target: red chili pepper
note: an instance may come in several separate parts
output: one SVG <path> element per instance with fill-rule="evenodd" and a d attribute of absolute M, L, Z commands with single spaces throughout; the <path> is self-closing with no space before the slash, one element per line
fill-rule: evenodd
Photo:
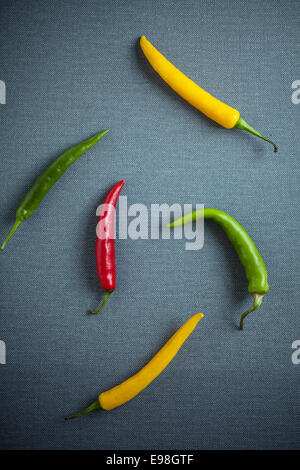
<path fill-rule="evenodd" d="M 125 180 L 121 180 L 113 186 L 113 187 L 108 193 L 103 204 L 101 205 L 99 219 L 98 218 L 96 245 L 95 250 L 97 271 L 101 286 L 106 292 L 103 302 L 98 310 L 95 311 L 91 310 L 90 313 L 97 314 L 103 309 L 110 295 L 115 288 L 116 273 L 115 268 L 115 248 L 114 225 L 114 219 L 115 209 L 120 192 L 125 183 Z"/>

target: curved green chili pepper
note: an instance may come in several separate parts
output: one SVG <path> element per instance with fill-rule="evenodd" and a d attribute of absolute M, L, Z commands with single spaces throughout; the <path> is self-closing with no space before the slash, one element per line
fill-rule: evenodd
<path fill-rule="evenodd" d="M 246 316 L 253 311 L 259 308 L 262 303 L 263 298 L 269 289 L 267 278 L 267 271 L 264 262 L 253 241 L 243 227 L 232 217 L 228 214 L 217 209 L 210 208 L 206 208 L 192 212 L 177 220 L 167 225 L 172 228 L 177 227 L 196 220 L 203 217 L 206 219 L 212 219 L 223 229 L 234 248 L 245 270 L 246 276 L 248 280 L 248 290 L 252 295 L 254 299 L 253 306 L 243 314 L 240 320 L 240 329 L 243 329 L 243 323 Z"/>
<path fill-rule="evenodd" d="M 20 224 L 22 222 L 30 217 L 44 198 L 48 192 L 60 177 L 68 168 L 71 165 L 84 153 L 99 141 L 109 130 L 106 130 L 70 148 L 55 159 L 36 180 L 31 188 L 27 193 L 17 210 L 15 222 L 9 233 L 2 244 L 0 250 L 3 250 L 7 242 L 15 232 Z"/>

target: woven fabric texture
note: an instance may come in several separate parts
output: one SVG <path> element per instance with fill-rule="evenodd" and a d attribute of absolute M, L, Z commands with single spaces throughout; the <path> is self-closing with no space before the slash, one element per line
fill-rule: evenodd
<path fill-rule="evenodd" d="M 7 344 L 7 364 L 0 366 L 0 449 L 297 449 L 300 441 L 299 367 L 291 362 L 293 340 L 299 339 L 300 228 L 299 205 L 299 105 L 292 104 L 292 83 L 299 78 L 300 2 L 285 0 L 181 0 L 109 0 L 0 1 L 0 79 L 6 83 L 6 105 L 0 105 L 1 170 L 1 238 L 5 237 L 14 219 L 15 209 L 37 176 L 61 151 L 108 127 L 109 133 L 65 173 L 30 220 L 23 223 L 0 255 L 1 294 L 0 339 Z M 205 244 L 200 251 L 186 251 L 184 240 L 116 240 L 117 288 L 100 316 L 87 316 L 88 308 L 96 307 L 104 296 L 97 279 L 94 255 L 96 209 L 110 188 L 120 179 L 127 180 L 122 192 L 129 204 L 146 204 L 150 214 L 151 204 L 201 204 L 228 212 L 244 226 L 254 240 L 268 267 L 270 288 L 261 308 L 246 319 L 244 333 L 237 329 L 240 316 L 252 303 L 242 266 L 222 230 L 212 223 L 205 224 Z M 223 129 L 196 111 L 165 85 L 148 65 L 137 45 L 142 34 L 200 86 L 239 110 L 246 121 L 279 145 L 279 153 L 273 154 L 272 146 L 242 131 Z M 169 367 L 140 396 L 113 412 L 96 412 L 70 423 L 62 419 L 90 404 L 100 393 L 138 371 L 190 315 L 203 311 L 205 316 Z"/>

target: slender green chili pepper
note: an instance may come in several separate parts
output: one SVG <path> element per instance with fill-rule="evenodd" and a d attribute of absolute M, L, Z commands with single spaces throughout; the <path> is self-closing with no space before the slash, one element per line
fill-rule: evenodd
<path fill-rule="evenodd" d="M 248 280 L 248 290 L 252 295 L 254 299 L 253 306 L 242 315 L 240 321 L 240 329 L 243 329 L 243 323 L 246 316 L 250 313 L 259 308 L 262 303 L 263 298 L 269 289 L 267 278 L 267 271 L 264 262 L 253 241 L 243 227 L 232 217 L 228 214 L 216 209 L 210 208 L 206 208 L 192 212 L 177 220 L 167 225 L 172 228 L 177 227 L 196 220 L 200 218 L 211 219 L 219 225 L 223 229 L 234 248 L 245 270 L 246 276 Z"/>
<path fill-rule="evenodd" d="M 3 250 L 7 242 L 15 232 L 20 224 L 22 222 L 29 218 L 37 208 L 48 192 L 65 171 L 83 154 L 99 141 L 109 130 L 106 130 L 70 148 L 56 158 L 36 180 L 31 188 L 27 193 L 17 210 L 15 222 L 9 233 L 2 244 L 0 250 Z"/>

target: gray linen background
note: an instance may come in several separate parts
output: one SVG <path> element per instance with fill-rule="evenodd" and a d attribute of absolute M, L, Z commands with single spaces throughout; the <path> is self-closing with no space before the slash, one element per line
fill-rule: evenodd
<path fill-rule="evenodd" d="M 118 0 L 0 1 L 0 77 L 7 85 L 7 105 L 0 105 L 1 167 L 1 238 L 5 237 L 13 221 L 16 207 L 37 176 L 61 151 L 107 127 L 111 132 L 66 172 L 31 219 L 23 224 L 1 255 L 1 298 L 0 337 L 7 345 L 7 365 L 0 365 L 0 448 L 11 449 L 296 449 L 300 443 L 299 366 L 291 364 L 292 342 L 300 337 L 299 326 L 299 117 L 300 107 L 291 102 L 291 83 L 299 77 L 300 2 L 283 0 L 223 1 Z M 205 246 L 200 252 L 184 251 L 184 240 L 117 240 L 117 287 L 101 317 L 88 317 L 87 310 L 97 305 L 103 296 L 97 277 L 94 258 L 96 208 L 112 185 L 123 178 L 127 181 L 122 193 L 128 197 L 128 203 L 199 203 L 229 212 L 250 232 L 263 256 L 269 272 L 270 289 L 260 310 L 247 319 L 244 333 L 237 330 L 240 314 L 252 304 L 244 272 L 224 233 L 213 224 L 205 224 Z M 240 110 L 244 119 L 279 144 L 279 154 L 274 154 L 271 146 L 246 133 L 225 130 L 189 106 L 157 78 L 136 46 L 140 34 L 145 34 L 170 60 L 211 93 Z M 64 422 L 63 417 L 88 405 L 99 393 L 127 378 L 142 367 L 168 338 L 191 315 L 201 310 L 206 315 L 169 368 L 136 399 L 112 412 L 98 412 L 73 422 Z"/>

